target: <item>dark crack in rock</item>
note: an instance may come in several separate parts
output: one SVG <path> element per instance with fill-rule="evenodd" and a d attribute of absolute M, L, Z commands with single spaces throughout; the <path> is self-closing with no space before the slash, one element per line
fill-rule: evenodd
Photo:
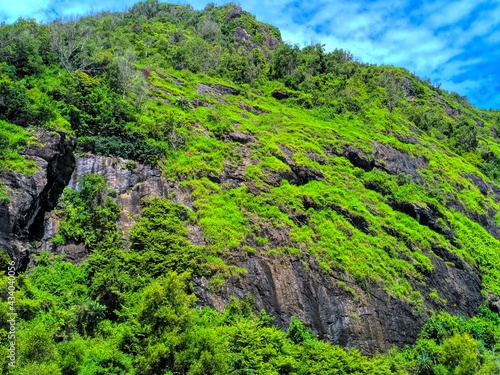
<path fill-rule="evenodd" d="M 37 171 L 31 176 L 9 171 L 1 173 L 0 180 L 10 193 L 10 203 L 0 202 L 0 248 L 4 249 L 15 261 L 17 269 L 24 270 L 29 262 L 29 255 L 31 251 L 29 247 L 29 242 L 42 240 L 44 230 L 44 220 L 45 214 L 51 211 L 56 205 L 59 197 L 69 180 L 75 165 L 73 153 L 75 146 L 75 140 L 67 138 L 64 134 L 52 133 L 45 131 L 39 130 L 34 134 L 41 144 L 29 147 L 22 152 L 27 158 L 33 160 L 37 165 Z"/>

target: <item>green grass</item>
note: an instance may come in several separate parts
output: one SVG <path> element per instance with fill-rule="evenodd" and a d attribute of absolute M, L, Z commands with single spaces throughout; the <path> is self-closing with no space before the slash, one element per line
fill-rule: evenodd
<path fill-rule="evenodd" d="M 31 175 L 36 171 L 37 167 L 36 163 L 27 159 L 19 153 L 22 149 L 35 142 L 35 138 L 30 135 L 27 130 L 19 126 L 8 123 L 4 121 L 0 120 L 0 170 L 9 170 L 22 173 L 27 175 Z"/>
<path fill-rule="evenodd" d="M 174 97 L 199 98 L 213 104 L 212 108 L 202 107 L 182 111 L 182 116 L 195 132 L 184 149 L 174 154 L 165 168 L 168 178 L 182 180 L 193 196 L 198 221 L 211 248 L 222 255 L 240 251 L 248 238 L 257 239 L 257 251 L 271 251 L 299 255 L 302 251 L 313 254 L 327 271 L 345 272 L 357 280 L 371 280 L 381 284 L 392 295 L 410 301 L 419 301 L 409 281 L 422 278 L 421 270 L 432 270 L 432 264 L 429 257 L 431 244 L 439 244 L 472 261 L 470 253 L 486 255 L 488 246 L 498 247 L 498 241 L 488 235 L 466 234 L 461 222 L 468 220 L 462 214 L 448 212 L 444 206 L 449 199 L 460 201 L 468 212 L 484 213 L 489 207 L 498 211 L 498 204 L 486 198 L 463 176 L 467 173 L 483 174 L 464 157 L 445 154 L 427 134 L 418 135 L 409 130 L 399 109 L 394 114 L 371 105 L 363 116 L 330 114 L 320 107 L 306 110 L 289 102 L 278 102 L 268 94 L 278 87 L 274 82 L 258 88 L 262 95 L 249 93 L 240 98 L 230 95 L 220 98 L 225 103 L 217 103 L 215 98 L 194 94 L 198 81 L 209 84 L 222 83 L 239 88 L 232 83 L 199 74 L 181 73 L 166 69 L 161 74 L 182 79 L 183 86 L 175 86 L 172 80 L 152 75 L 155 85 L 168 91 Z M 327 154 L 328 150 L 340 151 L 343 145 L 353 145 L 370 156 L 374 141 L 392 146 L 415 157 L 423 157 L 430 161 L 428 169 L 419 171 L 426 182 L 419 186 L 403 176 L 393 176 L 381 171 L 362 172 L 344 158 Z M 441 220 L 442 226 L 451 225 L 465 246 L 460 250 L 456 249 L 443 237 L 404 214 L 393 210 L 388 204 L 390 199 L 400 202 L 418 203 L 424 207 L 432 204 L 445 214 L 445 221 Z M 255 197 L 245 187 L 229 188 L 210 182 L 207 177 L 220 176 L 228 165 L 242 164 L 242 145 L 225 141 L 224 134 L 235 129 L 254 136 L 257 141 L 244 145 L 250 152 L 245 174 L 263 192 Z M 282 161 L 286 158 L 280 146 L 293 151 L 293 161 L 325 175 L 324 181 L 312 181 L 302 186 L 294 186 L 283 180 L 280 186 L 270 186 L 267 179 L 268 174 L 290 172 L 290 167 Z M 280 249 L 272 249 L 261 233 L 265 226 L 289 233 L 289 244 Z M 373 234 L 363 233 L 346 218 L 331 210 L 332 205 L 364 218 Z M 492 275 L 500 271 L 500 265 L 483 265 L 485 291 L 497 290 Z M 242 111 L 238 103 L 242 100 L 267 112 L 257 115 Z M 179 113 L 174 101 L 169 100 L 158 114 Z M 364 185 L 370 181 L 379 183 L 385 194 L 369 191 Z M 306 210 L 302 204 L 304 196 L 312 198 L 319 207 Z M 415 136 L 421 144 L 405 144 L 396 137 Z M 399 232 L 399 238 L 390 237 L 383 229 L 384 225 Z M 307 224 L 299 225 L 293 219 L 298 215 L 307 216 Z M 319 163 L 310 159 L 311 153 L 326 161 Z M 164 95 L 160 89 L 156 94 L 159 98 Z M 462 185 L 464 189 L 456 190 L 456 185 Z M 489 246 L 482 245 L 487 237 Z M 401 252 L 408 260 L 401 260 Z M 465 241 L 470 236 L 478 239 Z"/>
<path fill-rule="evenodd" d="M 9 198 L 7 190 L 0 182 L 0 201 L 7 202 L 11 201 L 10 200 L 10 196 Z"/>

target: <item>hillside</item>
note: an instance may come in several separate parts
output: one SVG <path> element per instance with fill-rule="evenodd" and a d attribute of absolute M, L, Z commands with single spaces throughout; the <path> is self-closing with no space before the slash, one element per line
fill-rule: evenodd
<path fill-rule="evenodd" d="M 302 47 L 283 44 L 278 28 L 262 23 L 234 4 L 197 11 L 190 7 L 147 0 L 124 12 L 95 14 L 73 20 L 41 24 L 26 19 L 0 27 L 0 239 L 3 292 L 0 312 L 1 368 L 5 374 L 496 374 L 500 367 L 500 111 L 476 109 L 464 97 L 440 89 L 401 68 L 360 63 L 346 50 L 327 51 L 319 44 Z M 9 366 L 9 301 L 7 268 L 12 260 L 16 269 L 16 366 Z"/>

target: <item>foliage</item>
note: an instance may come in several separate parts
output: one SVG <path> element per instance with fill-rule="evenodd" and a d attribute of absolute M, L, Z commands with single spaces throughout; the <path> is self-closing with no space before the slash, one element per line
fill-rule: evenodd
<path fill-rule="evenodd" d="M 32 175 L 36 170 L 37 166 L 33 161 L 26 158 L 22 155 L 20 153 L 23 149 L 34 142 L 34 137 L 30 136 L 29 132 L 19 126 L 14 125 L 1 120 L 0 121 L 0 172 L 3 171 L 10 170 L 23 173 L 27 175 Z M 0 183 L 0 191 L 3 189 Z M 6 194 L 5 189 L 3 194 Z"/>
<path fill-rule="evenodd" d="M 84 176 L 80 182 L 81 186 L 80 190 L 73 190 L 69 188 L 65 188 L 60 204 L 59 214 L 63 220 L 59 229 L 58 233 L 54 239 L 55 243 L 61 244 L 71 241 L 77 243 L 83 243 L 89 250 L 93 249 L 108 236 L 116 236 L 116 223 L 119 217 L 120 209 L 118 205 L 112 200 L 106 187 L 106 181 L 102 176 L 89 174 Z"/>
<path fill-rule="evenodd" d="M 183 221 L 187 219 L 187 212 L 185 208 L 164 198 L 145 199 L 141 217 L 130 233 L 131 250 L 137 254 L 143 266 L 144 272 L 155 277 L 161 275 L 165 269 L 175 270 L 179 272 L 199 270 L 202 265 L 202 257 L 198 249 L 187 240 L 187 230 Z"/>
<path fill-rule="evenodd" d="M 301 373 L 305 374 L 328 373 L 399 374 L 450 373 L 494 373 L 499 370 L 500 362 L 494 351 L 500 343 L 500 317 L 483 306 L 477 316 L 469 320 L 444 314 L 436 315 L 427 322 L 414 348 L 395 350 L 371 358 L 362 356 L 355 348 L 348 350 L 319 341 L 303 324 L 294 318 L 286 334 L 272 326 L 270 317 L 263 311 L 259 315 L 254 314 L 252 300 L 232 300 L 221 315 L 211 308 L 193 309 L 195 298 L 188 288 L 189 273 L 179 274 L 169 271 L 153 280 L 137 292 L 128 295 L 117 320 L 102 320 L 90 331 L 88 325 L 82 324 L 81 306 L 99 305 L 88 299 L 88 276 L 85 265 L 75 266 L 58 258 L 43 254 L 36 269 L 19 283 L 17 298 L 20 305 L 29 303 L 43 307 L 33 310 L 34 314 L 21 316 L 19 373 L 26 373 L 35 362 L 41 368 L 51 368 L 53 372 L 92 374 L 97 373 L 142 374 L 171 373 L 220 374 L 235 371 L 252 371 L 258 373 Z"/>
<path fill-rule="evenodd" d="M 255 313 L 251 299 L 230 301 L 222 312 L 196 307 L 192 281 L 207 283 L 211 294 L 222 288 L 226 279 L 240 277 L 246 271 L 237 265 L 248 256 L 291 257 L 304 263 L 313 257 L 324 273 L 343 273 L 367 293 L 373 284 L 422 313 L 437 305 L 450 308 L 435 288 L 419 293 L 435 266 L 434 249 L 445 249 L 482 273 L 482 292 L 500 294 L 500 274 L 498 228 L 500 165 L 500 117 L 498 111 L 483 111 L 472 107 L 464 97 L 447 92 L 399 68 L 359 63 L 349 52 L 337 49 L 329 52 L 320 43 L 301 47 L 282 43 L 278 29 L 258 21 L 233 3 L 218 7 L 211 3 L 202 12 L 190 7 L 150 0 L 138 3 L 126 12 L 103 13 L 41 25 L 30 19 L 0 26 L 0 171 L 35 173 L 35 164 L 19 154 L 32 141 L 30 125 L 75 136 L 79 151 L 126 158 L 130 171 L 141 162 L 160 166 L 176 198 L 191 197 L 192 211 L 168 198 L 147 197 L 125 242 L 116 224 L 121 211 L 102 177 L 87 174 L 74 190 L 66 189 L 55 212 L 62 221 L 54 244 L 83 243 L 91 253 L 81 266 L 71 264 L 56 256 L 41 254 L 34 269 L 18 278 L 20 361 L 15 373 L 80 374 L 243 374 L 392 374 L 491 374 L 499 371 L 499 316 L 485 307 L 469 320 L 436 311 L 423 328 L 415 346 L 370 357 L 320 341 L 294 316 L 286 332 L 276 329 L 265 312 Z M 189 228 L 203 233 L 204 245 L 191 245 Z M 425 220 L 407 207 L 432 211 L 437 220 Z M 386 152 L 404 159 L 397 168 L 379 154 Z M 15 193 L 0 185 L 0 201 L 8 201 Z M 8 346 L 4 330 L 0 333 L 4 353 Z M 5 320 L 6 304 L 2 301 L 1 318 Z"/>

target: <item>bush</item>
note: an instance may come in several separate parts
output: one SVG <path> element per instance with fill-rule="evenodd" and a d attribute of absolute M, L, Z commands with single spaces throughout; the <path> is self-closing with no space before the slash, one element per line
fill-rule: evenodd
<path fill-rule="evenodd" d="M 156 164 L 165 153 L 164 148 L 146 142 L 143 137 L 136 133 L 128 132 L 118 136 L 95 136 L 81 137 L 79 140 L 79 148 L 96 154 L 108 156 L 112 155 L 121 157 L 152 165 Z"/>
<path fill-rule="evenodd" d="M 304 324 L 292 316 L 287 333 L 287 337 L 291 339 L 294 343 L 298 344 L 303 342 L 312 338 L 312 334 L 311 333 Z"/>
<path fill-rule="evenodd" d="M 57 241 L 62 243 L 61 236 L 65 241 L 73 241 L 77 243 L 84 243 L 88 249 L 93 249 L 108 236 L 116 236 L 116 223 L 119 217 L 121 211 L 119 206 L 115 203 L 109 195 L 104 177 L 98 175 L 88 174 L 83 177 L 81 181 L 82 186 L 80 190 L 73 190 L 69 188 L 64 189 L 60 202 L 61 208 L 58 213 L 63 219 L 58 234 Z"/>
<path fill-rule="evenodd" d="M 470 335 L 466 334 L 456 334 L 444 341 L 441 357 L 442 362 L 447 366 L 454 375 L 460 375 L 473 374 L 478 366 L 478 344 Z"/>

